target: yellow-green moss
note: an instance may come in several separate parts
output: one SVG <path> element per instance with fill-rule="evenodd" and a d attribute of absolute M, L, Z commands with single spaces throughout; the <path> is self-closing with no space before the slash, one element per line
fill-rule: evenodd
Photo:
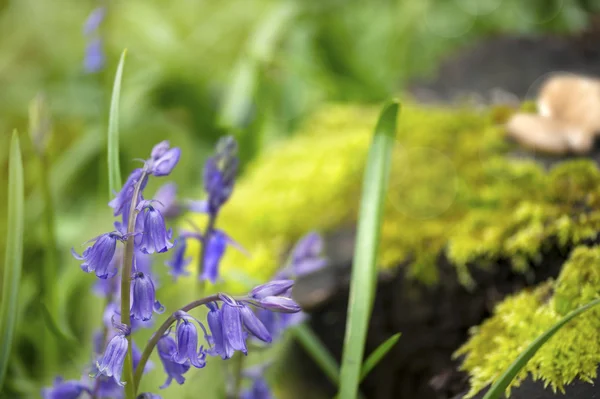
<path fill-rule="evenodd" d="M 576 243 L 595 234 L 600 226 L 600 213 L 588 211 L 597 208 L 600 174 L 590 161 L 567 162 L 547 173 L 535 161 L 511 158 L 502 127 L 495 124 L 497 117 L 494 112 L 423 107 L 407 104 L 401 113 L 382 230 L 380 259 L 383 267 L 395 266 L 407 258 L 411 258 L 410 273 L 421 281 L 434 282 L 437 277 L 435 262 L 440 251 L 446 248 L 450 260 L 456 264 L 463 283 L 471 282 L 465 266 L 472 261 L 481 264 L 499 257 L 511 258 L 517 268 L 525 268 L 529 262 L 538 260 L 540 250 L 550 236 L 558 236 L 562 245 Z M 241 272 L 258 280 L 268 278 L 278 265 L 282 254 L 297 239 L 310 230 L 330 231 L 352 225 L 356 221 L 363 168 L 379 107 L 342 106 L 332 105 L 323 109 L 306 123 L 290 140 L 275 144 L 254 162 L 236 187 L 231 201 L 224 207 L 218 224 L 252 253 L 251 259 L 233 250 L 228 251 L 223 263 L 225 278 L 239 277 Z"/>
<path fill-rule="evenodd" d="M 600 248 L 589 248 L 581 246 L 573 251 L 556 282 L 549 281 L 532 290 L 525 291 L 508 298 L 496 307 L 494 315 L 480 326 L 472 329 L 472 336 L 468 342 L 457 351 L 457 355 L 465 355 L 462 368 L 470 373 L 471 379 L 470 397 L 495 380 L 533 340 L 562 318 L 568 312 L 600 296 Z M 555 391 L 564 391 L 565 386 L 577 378 L 591 382 L 596 376 L 596 372 L 600 359 L 600 308 L 596 308 L 575 319 L 565 326 L 548 341 L 528 363 L 512 383 L 512 387 L 518 386 L 527 375 L 542 380 Z"/>

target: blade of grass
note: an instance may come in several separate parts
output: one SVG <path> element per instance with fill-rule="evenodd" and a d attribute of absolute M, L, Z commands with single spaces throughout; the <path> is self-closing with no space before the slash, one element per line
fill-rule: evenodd
<path fill-rule="evenodd" d="M 303 347 L 330 380 L 336 387 L 339 383 L 339 366 L 336 360 L 324 346 L 319 339 L 310 328 L 310 327 L 303 323 L 289 328 L 294 337 Z"/>
<path fill-rule="evenodd" d="M 377 254 L 383 205 L 388 182 L 391 160 L 391 154 L 395 138 L 396 124 L 399 107 L 398 102 L 391 102 L 383 108 L 376 127 L 374 137 L 369 152 L 364 176 L 361 202 L 359 213 L 357 237 L 353 261 L 348 311 L 340 378 L 340 390 L 338 396 L 345 399 L 353 399 L 357 397 L 368 325 L 373 304 L 377 272 Z"/>
<path fill-rule="evenodd" d="M 392 336 L 385 341 L 377 347 L 365 361 L 362 366 L 360 378 L 361 381 L 366 377 L 385 355 L 390 351 L 400 338 L 401 333 L 397 333 Z"/>
<path fill-rule="evenodd" d="M 542 346 L 558 331 L 566 324 L 577 316 L 581 314 L 600 303 L 600 298 L 593 301 L 576 309 L 568 314 L 545 332 L 534 340 L 517 358 L 493 385 L 482 399 L 497 399 L 501 398 L 513 379 Z"/>
<path fill-rule="evenodd" d="M 109 187 L 109 199 L 121 189 L 121 179 L 119 157 L 119 110 L 121 86 L 123 71 L 127 49 L 122 52 L 117 69 L 114 82 L 109 114 L 108 137 L 108 165 Z"/>
<path fill-rule="evenodd" d="M 22 269 L 23 247 L 24 215 L 24 189 L 23 166 L 18 133 L 14 131 L 11 138 L 10 150 L 8 190 L 8 225 L 6 241 L 2 297 L 0 312 L 0 392 L 3 385 L 10 355 L 18 310 L 18 296 Z"/>

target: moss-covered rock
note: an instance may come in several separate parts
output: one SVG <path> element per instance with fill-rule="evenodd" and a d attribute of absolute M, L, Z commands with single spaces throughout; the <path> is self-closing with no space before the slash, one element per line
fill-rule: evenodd
<path fill-rule="evenodd" d="M 422 281 L 432 283 L 437 280 L 435 260 L 442 249 L 455 265 L 463 284 L 472 283 L 466 265 L 474 263 L 484 266 L 501 257 L 510 259 L 515 268 L 524 270 L 537 261 L 540 250 L 554 236 L 564 248 L 595 235 L 600 227 L 600 212 L 595 211 L 599 200 L 600 174 L 592 162 L 580 160 L 562 163 L 548 172 L 533 159 L 513 157 L 501 126 L 497 110 L 483 111 L 421 107 L 408 104 L 404 106 L 400 118 L 381 240 L 381 267 L 391 267 L 411 258 L 409 274 Z M 233 250 L 228 251 L 223 263 L 223 272 L 228 282 L 243 274 L 259 281 L 272 275 L 282 255 L 296 239 L 308 231 L 315 229 L 326 232 L 353 225 L 356 219 L 364 163 L 379 108 L 332 105 L 315 114 L 292 139 L 274 145 L 253 163 L 240 181 L 230 202 L 224 208 L 218 224 L 252 253 L 251 259 Z"/>
<path fill-rule="evenodd" d="M 537 337 L 561 319 L 564 315 L 578 307 L 600 296 L 600 248 L 580 246 L 574 249 L 557 280 L 544 283 L 534 289 L 511 296 L 496 307 L 494 315 L 480 326 L 473 328 L 470 340 L 456 352 L 457 356 L 465 355 L 462 368 L 469 372 L 471 388 L 468 397 L 472 396 L 499 377 L 521 352 Z M 541 380 L 555 391 L 564 392 L 565 386 L 578 379 L 590 382 L 595 379 L 600 358 L 600 308 L 596 308 L 575 319 L 561 329 L 544 345 L 515 378 L 511 386 L 516 388 L 528 376 L 536 380 Z"/>

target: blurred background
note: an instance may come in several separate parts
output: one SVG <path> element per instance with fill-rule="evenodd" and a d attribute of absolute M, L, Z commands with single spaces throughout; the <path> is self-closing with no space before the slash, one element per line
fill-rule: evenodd
<path fill-rule="evenodd" d="M 102 304 L 89 290 L 94 279 L 82 272 L 68 250 L 108 228 L 108 180 L 106 172 L 106 134 L 111 90 L 119 55 L 126 47 L 128 52 L 123 81 L 120 124 L 122 173 L 126 174 L 136 165 L 133 159 L 146 157 L 154 144 L 165 139 L 185 150 L 171 179 L 178 183 L 182 197 L 202 196 L 201 166 L 220 135 L 233 134 L 240 143 L 242 167 L 266 149 L 294 134 L 301 122 L 326 103 L 380 104 L 391 96 L 409 97 L 411 84 L 435 78 L 441 60 L 483 39 L 503 36 L 574 35 L 591 26 L 593 13 L 600 10 L 600 2 L 593 0 L 374 0 L 368 2 L 348 0 L 229 0 L 217 1 L 185 0 L 166 2 L 153 0 L 85 1 L 0 0 L 0 203 L 6 204 L 9 134 L 16 128 L 22 136 L 26 179 L 26 238 L 18 328 L 6 383 L 0 398 L 36 398 L 41 387 L 50 384 L 54 375 L 78 378 L 91 350 L 90 338 L 101 316 Z M 55 284 L 59 294 L 52 313 L 80 346 L 46 357 L 44 348 L 57 345 L 61 335 L 42 331 L 51 330 L 39 299 L 45 284 Z M 44 244 L 48 233 L 42 220 L 46 180 L 50 190 L 55 218 L 59 280 L 44 281 Z M 211 371 L 193 371 L 188 384 L 161 392 L 164 398 L 197 397 L 198 388 L 211 397 L 206 387 Z M 160 293 L 167 305 L 180 302 L 181 293 L 167 287 Z M 93 29 L 85 29 L 89 16 L 102 7 L 106 17 Z M 6 206 L 0 207 L 0 231 L 6 236 Z M 47 144 L 39 157 L 35 144 L 41 131 Z M 161 366 L 156 364 L 151 380 L 163 380 Z M 153 192 L 159 187 L 153 184 L 146 191 Z"/>

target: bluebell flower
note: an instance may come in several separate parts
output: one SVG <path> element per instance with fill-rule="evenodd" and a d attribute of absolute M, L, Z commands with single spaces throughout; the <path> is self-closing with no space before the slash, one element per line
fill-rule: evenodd
<path fill-rule="evenodd" d="M 119 279 L 114 277 L 114 275 L 105 279 L 97 279 L 93 287 L 93 290 L 95 294 L 101 297 L 107 297 L 113 295 L 118 295 L 120 288 L 120 284 Z M 122 250 L 122 246 L 117 246 L 115 252 L 111 261 L 108 266 L 108 270 L 113 272 L 119 270 L 122 262 L 123 255 Z"/>
<path fill-rule="evenodd" d="M 252 386 L 247 390 L 241 393 L 241 399 L 272 399 L 274 398 L 268 385 L 263 378 L 254 378 Z"/>
<path fill-rule="evenodd" d="M 80 381 L 72 380 L 65 381 L 62 377 L 57 377 L 54 381 L 53 386 L 49 388 L 45 388 L 41 390 L 41 395 L 43 399 L 78 399 L 82 393 L 86 392 L 91 395 L 90 389 L 84 384 Z"/>
<path fill-rule="evenodd" d="M 219 274 L 219 266 L 226 249 L 227 245 L 231 245 L 235 247 L 239 250 L 245 252 L 242 247 L 238 244 L 230 237 L 222 231 L 214 228 L 213 230 L 209 231 L 203 239 L 203 244 L 205 247 L 204 253 L 202 274 L 200 276 L 200 280 L 208 280 L 213 284 L 217 281 Z"/>
<path fill-rule="evenodd" d="M 252 302 L 253 304 L 257 306 L 271 311 L 283 313 L 296 313 L 301 311 L 301 308 L 293 299 L 285 297 L 279 296 L 268 296 Z"/>
<path fill-rule="evenodd" d="M 143 230 L 139 247 L 140 251 L 145 254 L 162 253 L 173 247 L 173 243 L 169 241 L 172 237 L 172 229 L 166 230 L 164 218 L 161 213 L 146 201 L 141 201 L 140 206 L 143 212 L 138 215 L 138 219 L 143 217 Z"/>
<path fill-rule="evenodd" d="M 154 196 L 154 200 L 156 201 L 155 207 L 160 210 L 165 218 L 173 218 L 177 217 L 181 213 L 181 209 L 176 200 L 177 196 L 177 185 L 172 182 L 168 182 L 159 188 Z"/>
<path fill-rule="evenodd" d="M 198 333 L 195 324 L 193 323 L 194 319 L 186 313 L 179 310 L 176 314 L 177 323 L 176 326 L 177 346 L 177 350 L 172 359 L 179 364 L 185 364 L 188 360 L 195 368 L 202 368 L 207 364 L 205 363 L 206 353 L 201 345 L 198 351 Z M 203 328 L 202 324 L 198 322 L 199 325 Z"/>
<path fill-rule="evenodd" d="M 96 386 L 95 390 L 97 399 L 123 399 L 125 396 L 124 387 L 118 384 L 117 384 L 113 378 L 100 375 L 95 379 Z"/>
<path fill-rule="evenodd" d="M 113 322 L 113 325 L 117 331 L 116 333 L 109 342 L 101 359 L 96 363 L 97 371 L 96 376 L 100 374 L 108 377 L 112 377 L 117 384 L 121 386 L 125 386 L 121 381 L 121 377 L 124 361 L 128 348 L 128 342 L 126 337 L 130 334 L 131 330 L 130 327 L 120 323 Z"/>
<path fill-rule="evenodd" d="M 111 269 L 112 262 L 115 252 L 117 239 L 121 241 L 125 238 L 116 232 L 111 232 L 99 236 L 93 239 L 94 243 L 91 247 L 86 248 L 80 256 L 72 247 L 71 252 L 76 259 L 85 261 L 81 265 L 82 270 L 88 273 L 95 271 L 97 277 L 104 279 L 114 276 L 117 272 L 117 268 Z"/>
<path fill-rule="evenodd" d="M 204 188 L 208 195 L 208 211 L 212 216 L 216 215 L 221 206 L 228 200 L 232 193 L 239 162 L 237 155 L 237 143 L 233 137 L 228 136 L 220 139 L 217 145 L 215 155 L 207 160 L 204 169 Z"/>
<path fill-rule="evenodd" d="M 175 248 L 172 259 L 164 263 L 170 268 L 169 272 L 175 279 L 181 276 L 186 276 L 190 273 L 186 270 L 186 266 L 191 262 L 192 258 L 190 257 L 186 258 L 185 255 L 187 247 L 186 239 L 180 238 L 176 240 Z"/>
<path fill-rule="evenodd" d="M 84 28 L 83 30 L 84 34 L 88 35 L 92 35 L 96 34 L 100 27 L 100 26 L 104 19 L 106 14 L 106 10 L 105 7 L 97 7 L 90 13 L 84 24 Z"/>
<path fill-rule="evenodd" d="M 223 342 L 223 336 L 222 315 L 221 311 L 216 303 L 209 303 L 206 305 L 209 309 L 207 316 L 207 321 L 211 334 L 208 341 L 213 347 L 209 350 L 209 354 L 213 356 L 220 356 L 225 360 L 225 350 Z"/>
<path fill-rule="evenodd" d="M 246 330 L 255 337 L 264 342 L 270 343 L 272 341 L 272 337 L 267 329 L 263 324 L 259 318 L 255 315 L 254 311 L 244 304 L 242 302 L 240 312 L 243 324 Z"/>
<path fill-rule="evenodd" d="M 224 300 L 221 311 L 222 333 L 224 356 L 225 359 L 231 358 L 236 350 L 240 351 L 247 355 L 247 351 L 242 321 L 241 306 L 231 299 L 221 298 Z"/>
<path fill-rule="evenodd" d="M 152 164 L 150 168 L 150 173 L 155 176 L 159 177 L 161 176 L 168 176 L 177 164 L 181 155 L 181 151 L 178 147 L 174 147 L 169 149 L 156 159 L 154 159 Z"/>
<path fill-rule="evenodd" d="M 87 43 L 85 51 L 84 62 L 84 68 L 86 72 L 90 73 L 94 73 L 98 72 L 104 68 L 105 62 L 105 57 L 101 38 L 93 38 Z"/>
<path fill-rule="evenodd" d="M 127 221 L 133 196 L 135 190 L 135 186 L 141 178 L 143 174 L 142 168 L 138 168 L 133 170 L 126 181 L 121 190 L 114 199 L 109 202 L 109 206 L 114 209 L 114 216 L 123 215 L 123 223 L 125 228 L 127 228 Z M 140 194 L 146 186 L 148 180 L 147 175 L 141 185 Z M 136 204 L 141 201 L 141 193 L 136 200 Z"/>
<path fill-rule="evenodd" d="M 134 273 L 132 284 L 132 292 L 131 315 L 134 319 L 146 321 L 151 319 L 153 311 L 161 314 L 165 309 L 155 297 L 155 288 L 152 279 L 147 275 L 141 272 Z"/>
<path fill-rule="evenodd" d="M 182 376 L 191 368 L 189 360 L 182 364 L 175 362 L 173 359 L 177 352 L 177 345 L 174 339 L 167 334 L 159 339 L 157 346 L 157 350 L 167 376 L 165 383 L 159 388 L 163 389 L 169 386 L 174 378 L 179 385 L 184 384 L 185 378 Z"/>
<path fill-rule="evenodd" d="M 250 293 L 249 297 L 256 299 L 261 299 L 270 296 L 278 296 L 286 293 L 292 288 L 294 284 L 294 280 L 274 280 L 267 283 L 258 286 L 253 289 Z"/>
<path fill-rule="evenodd" d="M 151 160 L 154 161 L 160 159 L 170 148 L 170 144 L 168 140 L 165 140 L 155 145 L 151 151 Z"/>

